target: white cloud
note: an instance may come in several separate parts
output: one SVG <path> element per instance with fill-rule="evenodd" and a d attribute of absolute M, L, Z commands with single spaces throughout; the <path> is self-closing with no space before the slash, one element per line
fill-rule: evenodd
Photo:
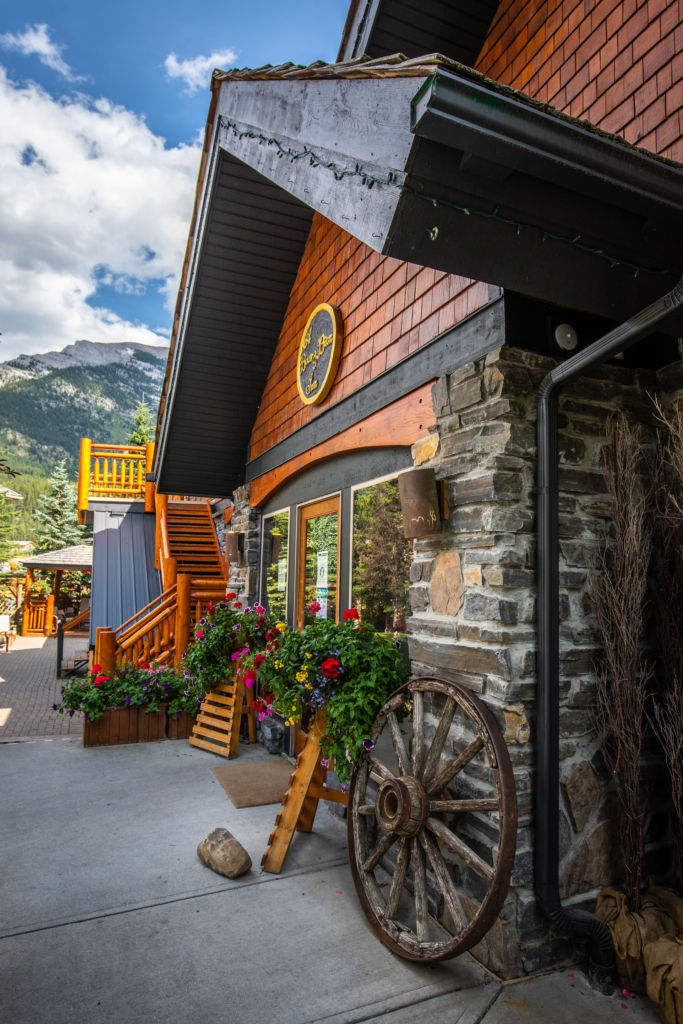
<path fill-rule="evenodd" d="M 0 66 L 0 253 L 0 360 L 27 353 L 58 349 L 82 337 L 91 341 L 161 343 L 168 332 L 126 322 L 107 309 L 91 307 L 86 300 L 95 295 L 99 281 L 121 292 L 136 294 L 163 281 L 169 310 L 174 302 L 187 237 L 200 154 L 199 144 L 167 148 L 139 116 L 104 99 L 93 101 L 83 96 L 56 100 L 36 85 L 16 86 Z"/>
<path fill-rule="evenodd" d="M 169 77 L 182 79 L 188 86 L 187 92 L 191 94 L 202 88 L 209 87 L 212 71 L 216 68 L 223 68 L 231 66 L 237 57 L 237 52 L 232 49 L 228 48 L 223 50 L 214 51 L 210 56 L 199 56 L 190 60 L 178 60 L 176 53 L 171 53 L 164 62 Z"/>
<path fill-rule="evenodd" d="M 51 41 L 49 37 L 49 28 L 45 23 L 31 27 L 27 27 L 24 33 L 16 35 L 9 33 L 0 36 L 0 46 L 20 53 L 27 56 L 35 54 L 43 64 L 51 68 L 70 81 L 84 80 L 82 76 L 76 76 L 62 58 L 61 53 L 64 48 Z"/>

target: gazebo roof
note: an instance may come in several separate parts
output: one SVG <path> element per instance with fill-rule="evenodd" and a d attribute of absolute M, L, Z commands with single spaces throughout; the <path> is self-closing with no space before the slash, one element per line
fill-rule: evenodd
<path fill-rule="evenodd" d="M 65 570 L 92 571 L 93 545 L 82 544 L 44 553 L 27 558 L 16 559 L 26 568 L 50 570 Z"/>

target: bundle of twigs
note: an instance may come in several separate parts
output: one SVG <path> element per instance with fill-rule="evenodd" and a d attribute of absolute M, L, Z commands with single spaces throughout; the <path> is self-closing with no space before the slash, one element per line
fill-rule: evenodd
<path fill-rule="evenodd" d="M 600 571 L 592 581 L 591 598 L 604 651 L 598 675 L 596 716 L 603 739 L 603 752 L 606 764 L 614 779 L 623 811 L 622 845 L 626 874 L 626 893 L 631 912 L 639 911 L 642 879 L 643 823 L 640 802 L 640 766 L 645 706 L 651 669 L 646 660 L 643 646 L 644 610 L 653 534 L 653 477 L 652 456 L 638 429 L 622 423 L 610 429 L 604 452 L 605 479 L 612 505 L 613 530 L 602 553 Z"/>

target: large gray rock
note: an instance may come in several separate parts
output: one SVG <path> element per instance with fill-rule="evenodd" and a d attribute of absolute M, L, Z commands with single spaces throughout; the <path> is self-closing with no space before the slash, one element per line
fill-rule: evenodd
<path fill-rule="evenodd" d="M 213 870 L 231 879 L 239 877 L 251 869 L 252 863 L 250 856 L 241 844 L 232 835 L 229 831 L 223 828 L 217 828 L 201 841 L 197 849 L 197 854 L 204 863 Z"/>

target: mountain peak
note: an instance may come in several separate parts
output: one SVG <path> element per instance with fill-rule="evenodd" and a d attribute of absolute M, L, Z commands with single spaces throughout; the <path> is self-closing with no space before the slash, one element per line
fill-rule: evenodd
<path fill-rule="evenodd" d="M 112 343 L 92 342 L 84 338 L 64 347 L 61 351 L 51 351 L 44 353 L 24 354 L 0 364 L 0 369 L 5 371 L 4 375 L 14 376 L 13 371 L 28 371 L 29 374 L 42 375 L 53 370 L 81 366 L 102 366 L 113 363 L 126 364 L 140 352 L 165 361 L 168 353 L 168 346 L 151 346 L 133 342 L 123 343 Z"/>

